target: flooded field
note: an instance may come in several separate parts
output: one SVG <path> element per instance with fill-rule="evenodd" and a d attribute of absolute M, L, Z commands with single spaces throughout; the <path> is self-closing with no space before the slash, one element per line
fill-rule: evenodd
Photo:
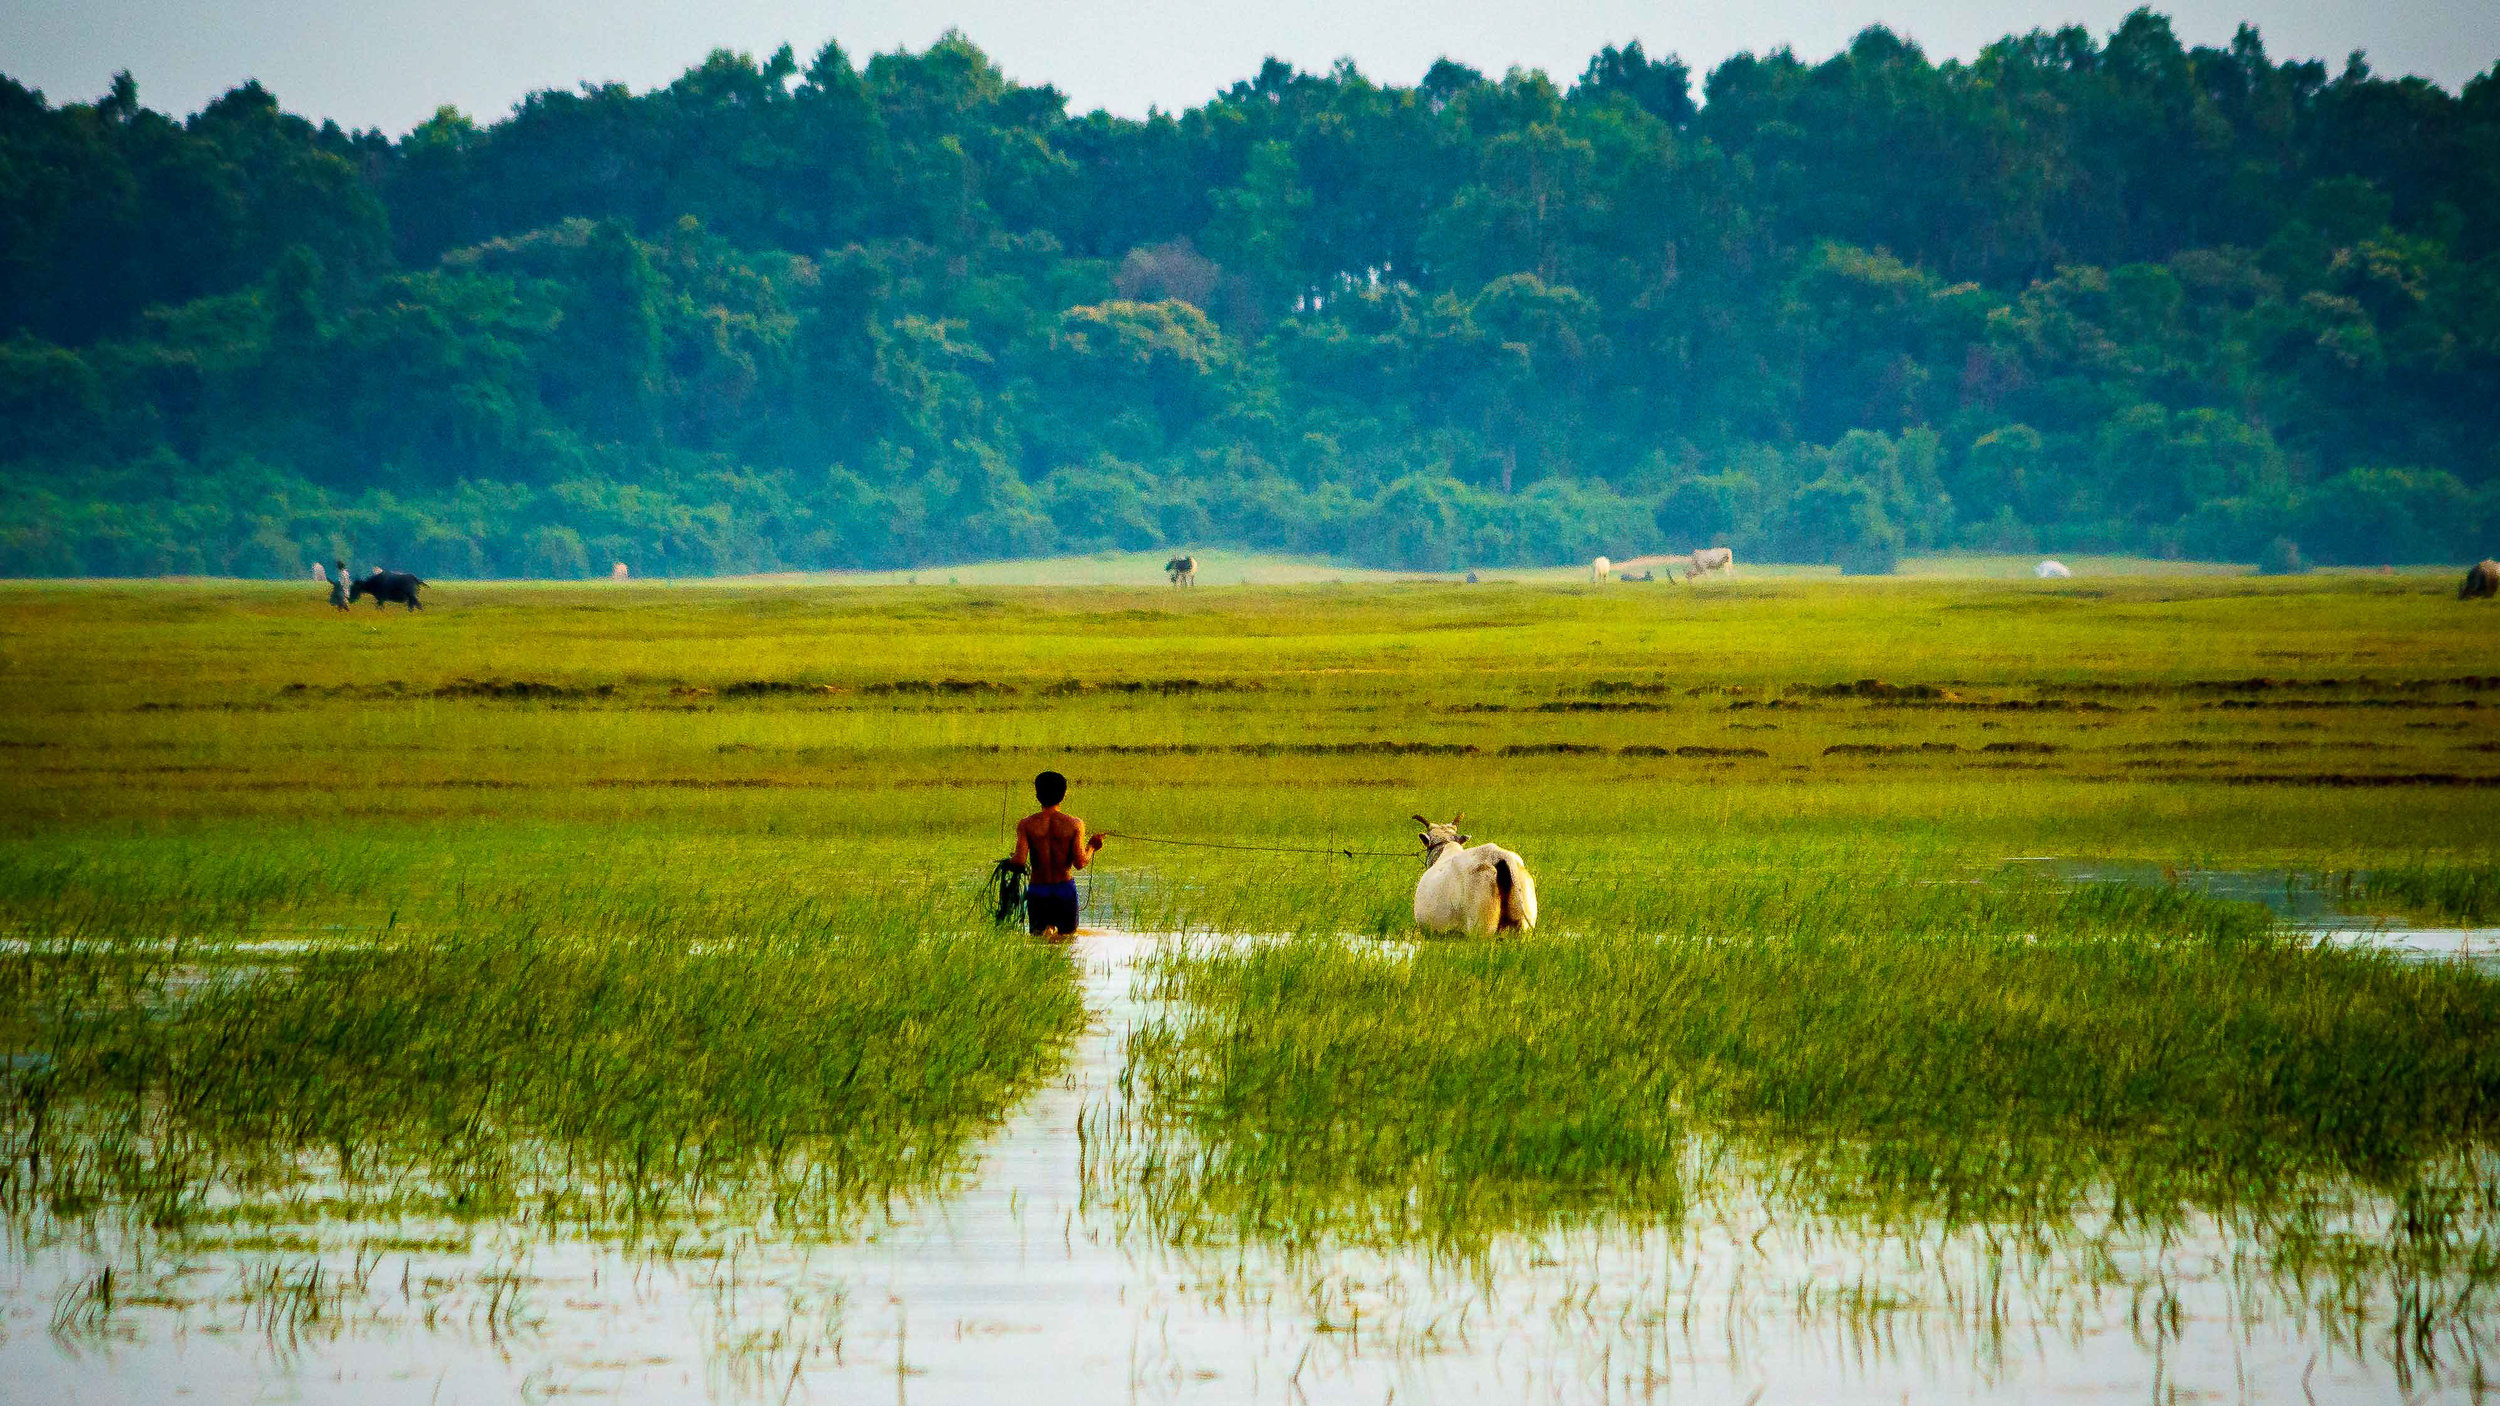
<path fill-rule="evenodd" d="M 2141 580 L 2073 585 L 1758 583 L 1682 594 L 1373 585 L 1148 592 L 700 587 L 440 592 L 422 615 L 343 621 L 251 587 L 12 589 L 0 599 L 0 1398 L 13 1399 L 1209 1401 L 2474 1399 L 2485 1391 L 2500 1273 L 2500 873 L 2487 832 L 2500 729 L 2481 618 L 2415 583 Z M 1093 933 L 1068 950 L 993 931 L 977 890 L 1041 766 L 1073 776 L 1072 808 L 1115 836 L 1084 894 Z M 1410 813 L 1457 812 L 1533 866 L 1545 913 L 1535 937 L 1485 945 L 1418 938 Z"/>
<path fill-rule="evenodd" d="M 1105 1401 L 1785 1399 L 2084 1399 L 2480 1399 L 2495 1339 L 2493 1206 L 2455 1205 L 2437 1252 L 2402 1262 L 2373 1256 L 2418 1209 L 2356 1185 L 2320 1185 L 2265 1213 L 2136 1218 L 2104 1194 L 2061 1216 L 1889 1223 L 1830 1201 L 1809 1172 L 1720 1145 L 1687 1165 L 1691 1199 L 1669 1223 L 1607 1220 L 1541 1234 L 1497 1235 L 1456 1255 L 1395 1243 L 1213 1236 L 1145 1196 L 1157 1160 L 1190 1154 L 1137 1109 L 1127 1046 L 1138 1029 L 1171 1018 L 1140 974 L 1158 939 L 1101 931 L 1075 945 L 1088 1019 L 1062 1070 L 1010 1111 L 950 1190 L 894 1200 L 842 1234 L 790 1234 L 767 1223 L 679 1223 L 633 1239 L 462 1219 L 357 1219 L 311 1195 L 207 1231 L 101 1236 L 39 1217 L 14 1224 L 0 1302 L 10 1399 L 108 1402 L 156 1394 L 169 1382 L 196 1399 L 472 1402 L 573 1395 L 641 1399 Z M 2495 1167 L 2477 1151 L 2453 1183 L 2487 1194 Z"/>
<path fill-rule="evenodd" d="M 2445 925 L 2354 910 L 2355 901 L 2367 892 L 2369 875 L 2324 876 L 2313 872 L 2182 868 L 2149 864 L 2043 859 L 2014 861 L 2014 865 L 2038 866 L 2070 882 L 2107 882 L 2176 887 L 2230 901 L 2262 904 L 2295 930 L 2323 943 L 2408 957 L 2456 959 L 2472 963 L 2487 971 L 2500 972 L 2500 927 Z"/>

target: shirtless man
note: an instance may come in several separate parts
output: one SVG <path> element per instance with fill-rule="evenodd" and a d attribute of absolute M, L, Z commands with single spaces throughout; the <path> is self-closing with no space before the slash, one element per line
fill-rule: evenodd
<path fill-rule="evenodd" d="M 1044 771 L 1034 779 L 1034 791 L 1042 810 L 1018 822 L 1013 861 L 1029 867 L 1031 881 L 1025 895 L 1030 933 L 1072 938 L 1078 931 L 1079 904 L 1073 872 L 1086 868 L 1105 840 L 1101 834 L 1088 838 L 1084 821 L 1059 810 L 1069 784 L 1064 776 L 1054 771 Z"/>

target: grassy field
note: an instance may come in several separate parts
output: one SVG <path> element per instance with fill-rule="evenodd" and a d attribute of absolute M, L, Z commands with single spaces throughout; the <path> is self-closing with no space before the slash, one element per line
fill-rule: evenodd
<path fill-rule="evenodd" d="M 982 929 L 975 896 L 1041 766 L 1075 778 L 1071 808 L 1116 835 L 1088 889 L 1091 921 L 1180 934 L 1304 934 L 1281 946 L 1169 946 L 1147 974 L 1170 1009 L 1129 1051 L 1145 1101 L 1104 1173 L 1172 1235 L 1400 1236 L 1449 1245 L 1558 1222 L 1677 1214 L 1707 1165 L 1771 1168 L 1808 1204 L 1910 1219 L 2071 1218 L 2079 1205 L 2296 1211 L 2331 1186 L 2411 1207 L 2336 1262 L 2466 1277 L 2465 1314 L 2491 1274 L 2489 1136 L 2500 1110 L 2500 985 L 2470 970 L 2311 950 L 2255 909 L 2165 889 L 2066 886 L 2015 860 L 2049 856 L 2317 873 L 2394 910 L 2478 917 L 2490 909 L 2500 766 L 2500 611 L 2457 603 L 2443 574 L 2286 579 L 2103 573 L 2039 584 L 1964 561 L 1955 580 L 1741 580 L 1704 586 L 1326 579 L 1209 555 L 1197 590 L 1098 585 L 729 583 L 438 586 L 424 611 L 334 613 L 306 586 L 176 583 L 0 586 L 0 999 L 10 1204 L 24 1214 L 299 1215 L 308 1200 L 593 1224 L 741 1212 L 824 1224 L 880 1196 L 941 1184 L 965 1142 L 1052 1067 L 1081 1014 L 1065 957 Z M 1546 931 L 1499 948 L 1406 940 L 1414 813 L 1458 812 L 1537 868 Z M 1156 844 L 1154 839 L 1356 851 L 1314 856 Z"/>
<path fill-rule="evenodd" d="M 736 883 L 728 844 L 789 853 L 806 870 L 853 868 L 844 847 L 934 873 L 955 873 L 1001 844 L 1000 808 L 1041 763 L 1077 779 L 1077 809 L 1111 830 L 1204 837 L 1318 838 L 1360 848 L 1405 848 L 1408 813 L 1467 809 L 1481 832 L 1533 843 L 1541 867 L 1724 854 L 1776 864 L 1828 842 L 1855 856 L 1984 863 L 2034 853 L 2361 868 L 2399 858 L 2488 855 L 2479 819 L 2499 770 L 2490 610 L 2459 605 L 2434 581 L 1740 582 L 1695 591 L 1431 583 L 1194 590 L 932 588 L 446 587 L 417 615 L 320 609 L 301 586 L 96 585 L 0 588 L 0 816 L 14 844 L 85 853 L 105 841 L 217 847 L 249 857 L 287 820 L 307 843 L 414 852 L 372 870 L 424 881 L 451 864 L 445 839 L 512 826 L 512 841 L 454 846 L 465 857 L 536 854 L 535 843 L 595 856 L 699 836 L 707 882 Z M 1117 852 L 1107 874 L 1187 876 L 1230 866 L 1135 849 Z M 1562 889 L 1553 907 L 1565 923 L 1603 919 Z"/>

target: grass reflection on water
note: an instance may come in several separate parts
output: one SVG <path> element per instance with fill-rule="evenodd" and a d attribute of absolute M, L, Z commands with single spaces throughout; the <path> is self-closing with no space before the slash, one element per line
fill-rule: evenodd
<path fill-rule="evenodd" d="M 1808 910 L 1764 926 L 1776 896 L 1748 904 L 1755 934 L 1591 935 L 1484 945 L 1385 946 L 1357 939 L 1168 944 L 1142 971 L 1145 993 L 1165 1004 L 1130 1040 L 1132 1095 L 1092 1148 L 1091 1186 L 1135 1231 L 1204 1261 L 1298 1265 L 1324 1285 L 1363 1261 L 1469 1282 L 1514 1301 L 1534 1278 L 1633 1342 L 1708 1322 L 1739 1336 L 1769 1308 L 1866 1352 L 1900 1335 L 1964 1344 L 1984 1363 L 2016 1336 L 2122 1317 L 2154 1352 L 2198 1319 L 2291 1325 L 2296 1337 L 2381 1361 L 2402 1381 L 2480 1379 L 2500 1273 L 2500 1166 L 2491 1153 L 2500 1077 L 2500 984 L 2466 966 L 2307 945 L 2239 905 L 2123 885 L 1919 901 L 1968 904 L 1960 924 L 1829 926 Z"/>

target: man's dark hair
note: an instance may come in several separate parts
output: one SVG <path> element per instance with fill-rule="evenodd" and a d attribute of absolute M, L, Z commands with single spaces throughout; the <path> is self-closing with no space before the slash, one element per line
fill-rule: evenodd
<path fill-rule="evenodd" d="M 1055 771 L 1044 771 L 1034 778 L 1034 791 L 1038 802 L 1045 806 L 1059 804 L 1064 798 L 1068 789 L 1068 781 L 1063 775 Z"/>

